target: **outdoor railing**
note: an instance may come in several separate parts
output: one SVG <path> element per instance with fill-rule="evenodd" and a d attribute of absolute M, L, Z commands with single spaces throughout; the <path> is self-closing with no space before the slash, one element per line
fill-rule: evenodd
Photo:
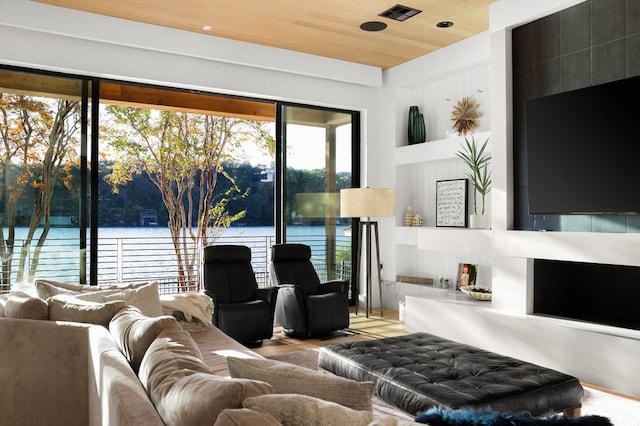
<path fill-rule="evenodd" d="M 201 250 L 195 250 L 196 258 L 192 260 L 192 275 L 183 281 L 183 286 L 179 287 L 178 264 L 171 237 L 124 237 L 122 238 L 101 238 L 98 245 L 98 284 L 122 284 L 140 281 L 154 280 L 159 283 L 160 293 L 168 294 L 183 291 L 197 291 L 201 289 Z M 78 282 L 78 273 L 81 256 L 77 240 L 63 239 L 48 239 L 46 246 L 41 253 L 35 278 L 46 278 L 70 282 Z M 252 263 L 259 286 L 270 286 L 269 267 L 271 245 L 275 243 L 275 236 L 219 236 L 212 244 L 237 244 L 249 246 L 252 252 Z M 321 281 L 326 281 L 332 275 L 337 278 L 350 279 L 351 273 L 351 262 L 346 260 L 337 261 L 334 274 L 329 274 L 326 265 L 324 236 L 311 235 L 307 236 L 300 235 L 295 239 L 311 246 L 313 255 L 312 261 Z M 15 285 L 21 241 L 17 241 L 10 272 L 4 268 L 2 272 L 5 283 L 9 282 Z M 350 237 L 338 237 L 337 247 L 347 252 L 350 245 Z M 9 285 L 0 286 L 0 292 L 9 291 Z M 31 249 L 26 262 L 28 265 L 34 253 Z M 89 265 L 88 257 L 81 260 Z"/>

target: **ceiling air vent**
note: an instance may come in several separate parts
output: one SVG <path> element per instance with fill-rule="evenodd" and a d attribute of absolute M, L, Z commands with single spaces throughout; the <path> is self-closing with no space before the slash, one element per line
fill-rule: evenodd
<path fill-rule="evenodd" d="M 380 16 L 399 21 L 404 21 L 422 12 L 421 10 L 416 9 L 402 5 L 398 4 L 394 6 L 379 14 L 378 16 Z"/>

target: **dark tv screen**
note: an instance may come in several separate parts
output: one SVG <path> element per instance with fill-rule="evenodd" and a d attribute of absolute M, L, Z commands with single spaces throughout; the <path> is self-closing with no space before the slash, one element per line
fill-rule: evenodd
<path fill-rule="evenodd" d="M 529 214 L 559 214 L 640 213 L 640 76 L 530 100 L 526 102 L 526 129 Z"/>

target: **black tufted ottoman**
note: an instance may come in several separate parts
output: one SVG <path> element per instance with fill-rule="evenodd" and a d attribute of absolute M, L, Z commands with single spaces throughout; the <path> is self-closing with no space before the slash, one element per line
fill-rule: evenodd
<path fill-rule="evenodd" d="M 536 416 L 563 411 L 569 417 L 579 416 L 583 389 L 578 379 L 564 373 L 425 333 L 417 333 L 408 335 L 369 341 L 329 345 L 319 348 L 318 367 L 334 374 L 359 381 L 372 381 L 376 383 L 376 393 L 380 398 L 412 415 L 435 406 L 452 408 L 473 407 L 480 408 L 489 407 L 496 411 L 527 411 Z"/>

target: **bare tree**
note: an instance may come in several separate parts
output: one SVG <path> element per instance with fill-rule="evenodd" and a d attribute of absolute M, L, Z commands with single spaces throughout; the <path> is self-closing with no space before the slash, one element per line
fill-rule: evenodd
<path fill-rule="evenodd" d="M 230 215 L 226 208 L 230 195 L 229 191 L 218 199 L 213 199 L 219 173 L 225 174 L 222 165 L 224 160 L 229 159 L 231 148 L 248 141 L 269 144 L 272 139 L 263 123 L 228 117 L 110 106 L 106 110 L 114 119 L 116 126 L 112 126 L 109 141 L 117 156 L 112 172 L 106 178 L 116 192 L 120 186 L 129 182 L 135 173 L 145 173 L 159 190 L 168 213 L 168 226 L 177 258 L 179 287 L 183 291 L 198 281 L 196 264 L 200 250 L 223 229 L 243 216 L 245 212 Z M 242 196 L 241 191 L 233 183 L 231 190 Z M 227 176 L 232 183 L 233 179 Z"/>

